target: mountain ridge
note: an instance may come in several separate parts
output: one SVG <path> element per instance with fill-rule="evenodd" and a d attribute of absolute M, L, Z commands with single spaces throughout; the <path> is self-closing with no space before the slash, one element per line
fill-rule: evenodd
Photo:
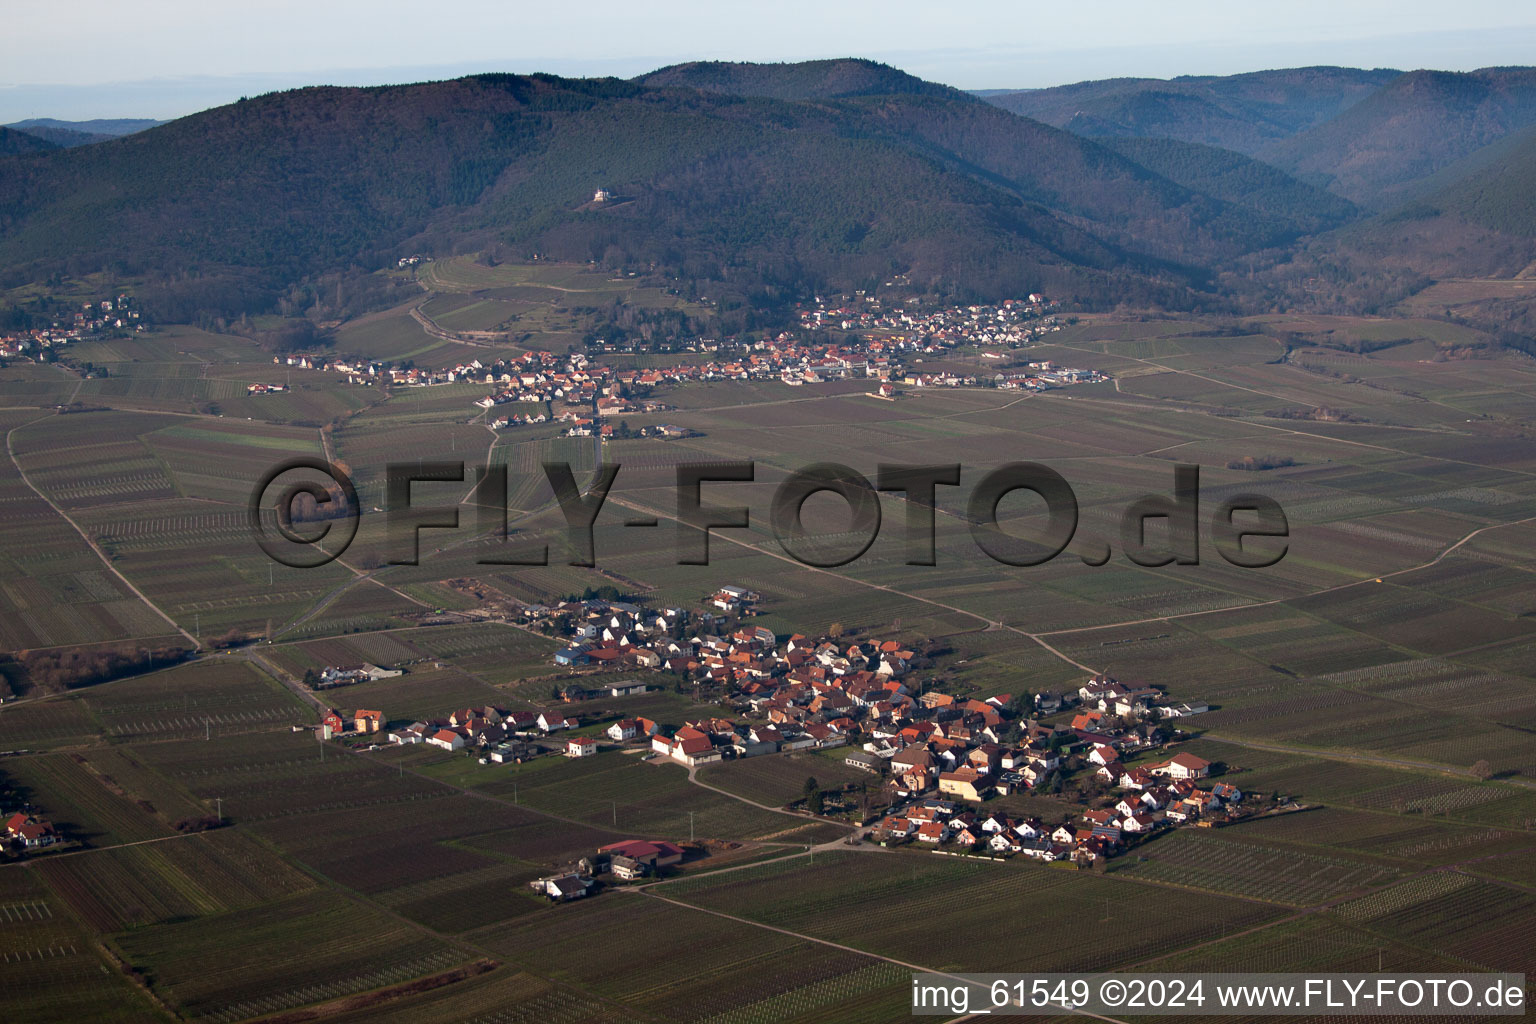
<path fill-rule="evenodd" d="M 0 157 L 47 152 L 59 148 L 57 143 L 30 133 L 0 125 Z"/>
<path fill-rule="evenodd" d="M 1536 68 L 1483 68 L 1472 72 L 1415 71 L 1405 73 L 1329 121 L 1265 148 L 1259 157 L 1309 182 L 1320 184 L 1349 199 L 1381 210 L 1422 193 L 1424 182 L 1439 171 L 1510 134 L 1536 125 Z"/>
<path fill-rule="evenodd" d="M 217 280 L 236 303 L 337 266 L 383 267 L 403 249 L 449 252 L 496 242 L 564 258 L 646 267 L 677 277 L 852 285 L 896 272 L 911 273 L 927 287 L 965 291 L 1048 288 L 1088 305 L 1112 301 L 1180 304 L 1209 284 L 1201 252 L 1233 253 L 1245 245 L 1244 211 L 1191 191 L 1085 139 L 1004 112 L 967 95 L 867 62 L 853 65 L 856 94 L 795 101 L 605 79 L 486 75 L 424 84 L 353 89 L 317 87 L 252 98 L 120 138 L 0 164 L 0 261 L 33 274 L 89 265 L 164 268 Z M 799 80 L 846 76 L 846 61 L 790 71 Z M 595 188 L 610 188 L 630 201 L 604 208 L 588 202 Z M 897 93 L 870 93 L 870 76 L 897 85 Z"/>
<path fill-rule="evenodd" d="M 1053 125 L 1092 136 L 1163 137 L 1231 149 L 1254 157 L 1266 145 L 1333 118 L 1401 73 L 1396 70 L 1315 66 L 1252 72 L 1228 76 L 1181 76 L 1169 79 L 1131 77 L 1088 81 L 1033 90 L 985 90 L 980 96 L 988 102 Z"/>

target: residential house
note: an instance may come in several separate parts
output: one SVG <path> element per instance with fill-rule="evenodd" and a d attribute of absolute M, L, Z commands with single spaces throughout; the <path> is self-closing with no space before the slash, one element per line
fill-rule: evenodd
<path fill-rule="evenodd" d="M 941 773 L 938 778 L 939 793 L 956 796 L 968 801 L 979 802 L 984 799 L 985 790 L 989 788 L 986 776 L 968 765 L 963 765 L 953 771 Z"/>
<path fill-rule="evenodd" d="M 916 838 L 920 842 L 938 845 L 949 840 L 951 836 L 951 828 L 947 822 L 937 821 L 930 821 L 919 826 L 916 833 Z"/>
<path fill-rule="evenodd" d="M 565 902 L 587 896 L 595 885 L 594 880 L 573 872 L 540 879 L 530 883 L 534 889 L 555 902 Z"/>
<path fill-rule="evenodd" d="M 440 729 L 427 738 L 426 742 L 450 751 L 462 750 L 465 744 L 465 737 L 455 729 Z"/>
<path fill-rule="evenodd" d="M 29 849 L 45 847 L 61 841 L 62 838 L 50 822 L 30 814 L 16 812 L 6 821 L 5 832 L 7 838 Z"/>
<path fill-rule="evenodd" d="M 1188 752 L 1181 752 L 1164 762 L 1149 768 L 1152 773 L 1178 779 L 1190 779 L 1207 777 L 1211 763 Z"/>

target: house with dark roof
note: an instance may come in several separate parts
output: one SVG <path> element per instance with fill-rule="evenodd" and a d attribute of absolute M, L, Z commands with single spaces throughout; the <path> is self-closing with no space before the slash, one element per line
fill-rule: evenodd
<path fill-rule="evenodd" d="M 533 889 L 548 898 L 553 902 L 564 902 L 585 897 L 590 893 L 595 885 L 595 880 L 573 872 L 539 879 L 529 884 Z"/>

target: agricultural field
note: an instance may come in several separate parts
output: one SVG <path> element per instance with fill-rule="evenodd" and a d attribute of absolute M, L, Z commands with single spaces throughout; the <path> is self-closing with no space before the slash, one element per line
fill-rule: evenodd
<path fill-rule="evenodd" d="M 699 772 L 699 779 L 709 785 L 769 806 L 779 806 L 801 798 L 808 778 L 814 778 L 823 790 L 839 789 L 845 785 L 866 786 L 872 791 L 878 790 L 878 780 L 868 772 L 844 764 L 839 756 L 846 748 L 836 748 L 826 755 L 810 754 L 769 756 L 744 759 L 704 766 Z"/>
<path fill-rule="evenodd" d="M 188 919 L 259 905 L 276 892 L 295 894 L 315 889 L 315 882 L 245 834 L 232 830 L 188 834 L 165 842 L 103 850 L 97 855 L 42 859 L 38 868 L 49 887 L 87 924 L 99 932 L 118 932 L 143 925 Z"/>
<path fill-rule="evenodd" d="M 32 481 L 30 471 L 42 472 L 51 464 L 69 455 L 40 453 L 34 458 L 7 459 L 0 466 L 0 494 L 5 500 L 7 543 L 0 557 L 0 650 L 15 651 L 31 648 L 155 638 L 175 632 L 171 624 L 135 598 L 126 585 L 103 564 L 102 556 L 48 504 L 53 495 L 96 493 L 111 488 L 163 487 L 152 467 L 98 483 L 93 476 L 78 478 L 69 475 Z M 78 424 L 83 417 L 69 418 L 44 417 L 35 410 L 0 410 L 0 426 L 11 445 L 24 449 L 42 423 Z M 92 438 L 91 431 L 63 431 L 59 437 Z M 134 422 L 127 414 L 117 414 L 119 423 Z"/>
<path fill-rule="evenodd" d="M 516 703 L 507 700 L 507 693 L 481 680 L 452 669 L 435 670 L 430 664 L 401 677 L 352 685 L 341 691 L 329 691 L 332 701 L 385 709 L 392 721 L 405 724 L 442 717 L 453 710 L 490 704 L 499 706 Z"/>
<path fill-rule="evenodd" d="M 1267 928 L 1154 960 L 1147 965 L 1148 970 L 1202 972 L 1434 972 L 1452 972 L 1466 969 L 1455 960 L 1436 954 L 1432 945 L 1427 948 L 1393 940 L 1330 917 L 1313 916 Z"/>
<path fill-rule="evenodd" d="M 910 972 L 888 962 L 767 931 L 752 933 L 750 942 L 741 942 L 739 924 L 660 900 L 632 898 L 569 908 L 570 913 L 539 913 L 477 933 L 476 940 L 532 971 L 620 1002 L 646 1019 L 754 1023 L 786 1020 L 877 1021 L 901 1007 Z M 646 957 L 617 956 L 591 936 L 603 933 L 648 935 Z"/>
<path fill-rule="evenodd" d="M 571 760 L 542 759 L 509 770 L 502 766 L 480 789 L 504 798 L 514 797 L 521 805 L 598 827 L 680 841 L 691 837 L 733 840 L 761 840 L 791 843 L 823 842 L 842 835 L 838 827 L 795 816 L 759 809 L 717 793 L 701 790 L 688 782 L 686 769 L 672 763 L 651 763 L 627 754 L 616 753 Z"/>
<path fill-rule="evenodd" d="M 18 704 L 6 709 L 0 717 L 0 747 L 7 749 L 30 749 L 78 745 L 96 739 L 101 733 L 101 726 L 91 716 L 84 703 L 77 700 L 57 700 L 44 702 Z"/>
<path fill-rule="evenodd" d="M 1208 940 L 1280 917 L 1281 909 L 1269 904 L 1028 863 L 999 863 L 917 854 L 851 853 L 816 855 L 814 867 L 802 861 L 771 863 L 739 871 L 664 884 L 656 891 L 671 898 L 939 970 L 961 971 L 1024 970 L 1069 971 L 1126 967 L 1173 948 Z M 1040 929 L 1040 920 L 1077 921 L 1082 927 L 1065 931 Z M 936 929 L 952 938 L 940 946 L 930 940 Z"/>
<path fill-rule="evenodd" d="M 68 836 L 90 846 L 104 846 L 161 838 L 172 834 L 172 829 L 163 819 L 143 807 L 107 777 L 98 773 L 81 754 L 50 753 L 6 759 L 4 771 L 11 784 L 25 792 L 32 803 Z"/>
<path fill-rule="evenodd" d="M 339 895 L 304 894 L 277 899 L 249 909 L 178 923 L 154 924 L 120 934 L 113 941 L 127 962 L 147 972 L 184 1015 L 196 1020 L 228 1022 L 397 983 L 450 968 L 473 958 L 466 951 L 365 905 L 356 904 Z M 244 951 L 245 970 L 229 970 L 228 949 L 237 947 Z"/>
<path fill-rule="evenodd" d="M 1536 961 L 1536 948 L 1530 940 L 1536 906 L 1536 896 L 1506 884 L 1451 874 L 1430 874 L 1409 879 L 1388 889 L 1340 905 L 1333 911 L 1338 917 L 1384 936 L 1424 947 L 1484 969 L 1528 973 Z"/>
<path fill-rule="evenodd" d="M 146 990 L 185 1019 L 230 1022 L 326 1003 L 327 1019 L 582 1024 L 683 1020 L 690 1024 L 881 1023 L 905 1014 L 905 962 L 943 970 L 1522 970 L 1530 973 L 1536 761 L 1536 479 L 1529 360 L 1447 356 L 1481 339 L 1417 306 L 1398 318 L 1256 317 L 1217 337 L 1204 321 L 1085 317 L 1018 356 L 1110 371 L 1114 381 L 1032 395 L 982 388 L 909 390 L 896 402 L 867 398 L 868 383 L 717 382 L 657 390 L 665 410 L 624 416 L 631 426 L 673 423 L 693 432 L 679 440 L 566 438 L 555 423 L 489 431 L 474 383 L 386 390 L 277 364 L 242 338 L 182 326 L 80 347 L 107 379 L 22 363 L 1 369 L 0 459 L 0 652 L 198 645 L 196 658 L 175 668 L 0 704 L 2 775 L 80 844 L 0 869 L 0 987 L 19 1020 L 155 1020 Z M 438 610 L 473 610 L 464 579 L 525 602 L 553 602 L 605 585 L 644 605 L 694 607 L 725 582 L 763 595 L 754 624 L 776 632 L 899 641 L 924 657 L 913 681 L 963 697 L 1074 690 L 1090 672 L 1147 682 L 1212 710 L 1174 724 L 1244 792 L 1291 796 L 1317 809 L 1156 838 L 1101 873 L 837 845 L 847 827 L 771 810 L 799 798 L 809 775 L 825 789 L 874 782 L 832 751 L 707 764 L 696 773 L 624 752 L 501 766 L 431 748 L 350 751 L 312 738 L 318 705 L 380 708 L 394 726 L 478 705 L 549 706 L 559 641 L 499 622 L 421 625 Z M 517 266 L 457 257 L 419 267 L 420 296 L 338 327 L 332 351 L 435 365 L 578 345 L 594 311 L 622 302 L 699 312 L 672 295 L 584 266 Z M 790 472 L 831 460 L 873 477 L 881 463 L 961 463 L 962 486 L 939 490 L 934 566 L 907 565 L 905 505 L 885 494 L 879 538 L 852 564 L 814 569 L 787 558 L 767 519 L 774 491 Z M 245 508 L 254 479 L 294 455 L 339 459 L 357 482 L 365 515 L 344 559 L 311 571 L 275 565 L 251 541 Z M 494 566 L 471 484 L 418 484 L 415 501 L 459 510 L 459 530 L 423 530 L 419 565 L 390 564 L 383 475 L 390 462 L 442 459 L 508 468 L 510 529 L 550 545 L 549 566 Z M 1069 480 L 1080 507 L 1076 537 L 1059 557 L 1039 566 L 1004 566 L 981 553 L 965 515 L 969 492 L 992 467 L 1041 460 Z M 658 885 L 553 907 L 525 885 L 616 840 L 726 841 Z M 1199 565 L 1141 566 L 1125 556 L 1120 515 L 1143 494 L 1170 494 L 1174 462 L 1201 466 Z M 705 503 L 750 508 L 750 527 L 713 531 L 709 566 L 678 564 L 676 466 L 719 459 L 755 462 L 754 482 L 708 484 Z M 1215 549 L 1209 518 L 1220 501 L 1246 491 L 1273 497 L 1290 520 L 1288 555 L 1265 570 L 1230 566 Z M 595 528 L 597 567 L 573 566 L 541 462 L 568 461 L 584 486 L 601 459 L 623 466 Z M 670 726 L 718 710 L 659 675 L 652 693 L 569 706 L 587 731 L 639 714 Z M 404 676 L 303 696 L 289 686 L 308 670 L 360 662 L 405 668 Z M 1040 526 L 1039 506 L 1017 493 L 998 505 L 1004 529 L 1021 535 Z M 1066 800 L 1023 793 L 984 806 L 1059 820 Z M 845 509 L 820 495 L 805 506 L 806 522 L 846 540 Z M 1425 294 L 1451 307 L 1483 300 L 1488 283 L 1443 281 Z M 185 834 L 176 823 L 220 813 L 224 827 Z M 625 354 L 615 364 L 648 368 L 684 358 Z M 256 381 L 291 385 L 284 394 L 246 396 Z M 1292 460 L 1269 470 L 1232 468 L 1270 455 Z M 657 515 L 657 530 L 626 529 L 637 515 Z M 981 366 L 971 351 L 944 365 Z"/>
<path fill-rule="evenodd" d="M 210 736 L 215 732 L 221 737 L 252 731 L 263 732 L 307 720 L 306 709 L 286 688 L 247 663 L 231 659 L 220 661 L 210 660 L 179 666 L 104 688 L 86 690 L 79 699 L 111 738 L 179 739 Z"/>
<path fill-rule="evenodd" d="M 479 837 L 550 820 L 507 803 L 448 793 L 439 799 L 407 802 L 389 811 L 394 830 L 381 834 L 377 828 L 379 811 L 371 807 L 329 809 L 317 813 L 270 819 L 252 829 L 265 841 L 349 889 L 362 893 L 377 893 L 461 871 L 485 868 L 496 859 L 480 855 L 467 845 Z M 426 859 L 400 855 L 400 850 L 432 851 Z"/>
<path fill-rule="evenodd" d="M 1225 832 L 1220 834 L 1184 829 L 1137 848 L 1130 864 L 1119 869 L 1130 876 L 1173 885 L 1294 906 L 1309 906 L 1389 881 L 1399 875 L 1396 869 L 1366 860 L 1273 848 L 1236 838 Z"/>
<path fill-rule="evenodd" d="M 145 995 L 95 948 L 91 934 L 71 917 L 67 908 L 29 871 L 9 869 L 0 872 L 0 990 L 5 993 L 7 1012 L 19 1020 L 54 1021 L 87 1020 L 127 1024 L 161 1019 Z"/>
<path fill-rule="evenodd" d="M 1318 853 L 1349 851 L 1413 865 L 1436 865 L 1451 864 L 1475 868 L 1488 858 L 1496 860 L 1529 848 L 1530 836 L 1522 830 L 1492 828 L 1482 825 L 1429 821 L 1413 813 L 1376 813 L 1329 807 L 1302 814 L 1292 814 L 1251 821 L 1225 834 L 1269 847 L 1295 847 Z"/>
<path fill-rule="evenodd" d="M 496 623 L 446 627 L 420 632 L 411 638 L 427 657 L 444 660 L 493 684 L 507 684 L 531 675 L 549 675 L 553 668 L 550 659 L 559 646 L 558 641 L 533 634 L 521 629 Z"/>
<path fill-rule="evenodd" d="M 510 967 L 504 967 L 420 994 L 404 994 L 375 1005 L 365 997 L 359 1000 L 360 1007 L 351 1007 L 327 1019 L 348 1024 L 400 1024 L 435 1019 L 451 1019 L 490 1024 L 620 1024 L 634 1019 L 632 1011 L 569 986 L 559 986 Z"/>
<path fill-rule="evenodd" d="M 221 808 L 224 816 L 240 823 L 325 810 L 385 806 L 446 795 L 447 789 L 418 776 L 399 773 L 359 757 L 327 752 L 307 729 L 297 734 L 289 732 L 240 734 L 215 741 L 199 739 L 166 741 L 136 748 L 144 763 L 185 788 L 205 805 Z"/>

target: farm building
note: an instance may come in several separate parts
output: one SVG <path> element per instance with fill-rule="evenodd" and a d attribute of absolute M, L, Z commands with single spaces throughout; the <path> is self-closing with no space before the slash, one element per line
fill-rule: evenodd
<path fill-rule="evenodd" d="M 666 841 L 625 840 L 599 847 L 597 852 L 600 858 L 605 857 L 610 858 L 623 857 L 652 869 L 671 866 L 682 862 L 684 852 L 681 847 Z"/>
<path fill-rule="evenodd" d="M 575 873 L 568 873 L 536 880 L 529 884 L 533 889 L 555 902 L 565 902 L 587 896 L 595 884 L 593 880 Z"/>

